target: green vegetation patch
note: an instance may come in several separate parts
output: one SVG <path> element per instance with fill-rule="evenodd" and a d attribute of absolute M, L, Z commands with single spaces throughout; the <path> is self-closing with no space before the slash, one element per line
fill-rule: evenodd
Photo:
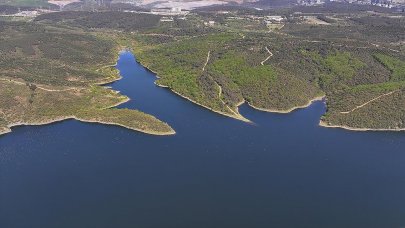
<path fill-rule="evenodd" d="M 135 48 L 138 59 L 161 77 L 158 83 L 168 86 L 182 95 L 218 111 L 225 110 L 221 103 L 234 110 L 240 101 L 245 100 L 257 108 L 278 111 L 287 111 L 307 104 L 313 98 L 326 94 L 328 108 L 327 113 L 323 118 L 327 123 L 359 128 L 397 128 L 401 126 L 404 109 L 395 107 L 405 106 L 401 97 L 403 74 L 403 56 L 396 45 L 403 37 L 403 19 L 366 15 L 317 15 L 319 19 L 327 20 L 333 16 L 333 24 L 325 26 L 309 25 L 302 24 L 293 14 L 286 14 L 288 22 L 280 31 L 270 32 L 259 27 L 250 25 L 249 19 L 243 19 L 244 15 L 233 11 L 232 16 L 242 21 L 232 21 L 223 16 L 212 13 L 193 15 L 194 19 L 182 24 L 176 22 L 147 31 L 148 34 L 156 33 L 157 37 L 135 37 L 139 45 Z M 217 21 L 214 26 L 204 27 L 201 22 L 211 20 Z M 390 56 L 394 50 L 399 57 L 374 56 L 376 52 Z M 211 55 L 203 73 L 202 69 L 209 50 Z M 356 110 L 347 114 L 341 114 L 354 109 Z M 193 24 L 195 28 L 189 26 L 184 24 Z M 380 119 L 379 115 L 389 120 Z"/>
<path fill-rule="evenodd" d="M 173 134 L 174 132 L 167 124 L 162 122 L 150 115 L 134 110 L 110 108 L 116 105 L 127 100 L 127 97 L 121 95 L 111 90 L 98 86 L 93 86 L 89 88 L 58 91 L 49 91 L 36 87 L 31 84 L 20 84 L 8 81 L 0 81 L 0 109 L 3 115 L 0 122 L 0 127 L 4 127 L 7 124 L 23 123 L 29 125 L 47 123 L 70 118 L 76 118 L 86 122 L 98 122 L 107 124 L 118 125 L 128 128 L 154 134 Z"/>
<path fill-rule="evenodd" d="M 350 79 L 355 75 L 358 70 L 365 66 L 359 59 L 352 57 L 352 55 L 348 52 L 338 52 L 329 55 L 320 62 L 331 72 L 331 74 L 337 77 L 341 80 Z"/>
<path fill-rule="evenodd" d="M 319 64 L 318 69 L 320 69 L 319 74 L 319 83 L 322 88 L 326 88 L 332 86 L 336 84 L 345 84 L 349 81 L 352 80 L 355 75 L 358 74 L 359 70 L 366 66 L 362 61 L 355 57 L 350 53 L 346 51 L 343 52 L 339 51 L 335 51 L 324 56 L 323 56 L 317 52 L 313 52 L 302 51 L 303 55 L 309 56 L 317 63 Z"/>
<path fill-rule="evenodd" d="M 246 100 L 253 106 L 265 109 L 286 110 L 305 105 L 308 101 L 321 94 L 315 84 L 304 79 L 296 76 L 288 71 L 272 64 L 272 58 L 266 49 L 267 37 L 255 34 L 247 34 L 242 37 L 240 33 L 227 32 L 218 33 L 177 40 L 156 45 L 152 43 L 146 48 L 148 39 L 139 39 L 139 35 L 134 38 L 139 41 L 139 45 L 135 45 L 135 51 L 139 61 L 146 66 L 157 73 L 160 78 L 157 82 L 161 85 L 167 86 L 184 96 L 215 110 L 229 114 L 237 112 L 237 106 L 241 101 Z"/>
<path fill-rule="evenodd" d="M 386 55 L 380 54 L 375 54 L 374 57 L 381 63 L 391 71 L 391 81 L 404 81 L 405 79 L 405 61 L 392 57 Z"/>
<path fill-rule="evenodd" d="M 363 87 L 362 89 L 351 90 L 331 97 L 328 101 L 328 113 L 321 119 L 325 122 L 331 125 L 337 125 L 363 129 L 405 129 L 405 85 L 403 84 L 393 84 L 374 86 L 370 90 Z"/>
<path fill-rule="evenodd" d="M 220 34 L 210 35 L 177 41 L 167 43 L 153 46 L 145 49 L 143 45 L 133 47 L 139 61 L 146 66 L 157 73 L 160 78 L 157 82 L 160 85 L 169 87 L 178 93 L 216 111 L 222 112 L 232 115 L 235 114 L 227 108 L 218 95 L 219 91 L 218 87 L 210 76 L 205 74 L 208 72 L 202 70 L 206 64 L 209 52 L 213 53 L 224 45 L 233 41 L 239 37 L 233 34 Z M 145 38 L 140 41 L 145 42 Z"/>
<path fill-rule="evenodd" d="M 257 103 L 261 96 L 262 99 L 268 96 L 268 92 L 270 88 L 270 84 L 277 79 L 276 73 L 272 67 L 268 65 L 249 66 L 245 58 L 239 54 L 234 52 L 229 52 L 222 56 L 218 59 L 213 62 L 209 67 L 209 73 L 215 77 L 218 76 L 224 76 L 229 78 L 238 86 L 242 93 L 245 99 L 249 102 Z"/>
<path fill-rule="evenodd" d="M 212 73 L 225 75 L 231 78 L 238 85 L 242 87 L 246 86 L 261 87 L 267 87 L 270 82 L 276 79 L 276 75 L 273 68 L 268 65 L 260 65 L 252 67 L 248 65 L 246 59 L 242 56 L 237 53 L 233 52 L 229 52 L 222 56 L 217 60 L 213 62 L 210 66 L 210 70 L 212 70 Z"/>

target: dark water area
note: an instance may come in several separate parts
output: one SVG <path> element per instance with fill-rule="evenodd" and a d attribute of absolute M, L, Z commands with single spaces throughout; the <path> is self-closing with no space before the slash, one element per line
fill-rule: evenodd
<path fill-rule="evenodd" d="M 44 126 L 13 127 L 13 132 L 0 137 L 0 228 L 27 227 L 51 228 L 58 227 L 98 227 L 177 228 L 291 228 L 401 228 L 405 227 L 405 133 L 373 132 L 353 132 L 319 127 L 318 122 L 325 109 L 324 102 L 316 102 L 308 108 L 299 110 L 289 114 L 275 114 L 256 111 L 245 105 L 241 107 L 241 113 L 256 124 L 249 124 L 219 115 L 197 106 L 165 89 L 154 85 L 155 76 L 137 63 L 131 53 L 122 53 L 118 62 L 118 67 L 124 79 L 109 85 L 132 99 L 119 107 L 138 109 L 156 116 L 171 125 L 178 133 L 174 136 L 151 136 L 118 127 L 84 123 L 72 120 Z"/>

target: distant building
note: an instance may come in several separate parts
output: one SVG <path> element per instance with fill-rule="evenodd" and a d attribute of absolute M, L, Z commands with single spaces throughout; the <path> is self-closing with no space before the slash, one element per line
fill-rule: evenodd
<path fill-rule="evenodd" d="M 280 16 L 266 16 L 265 19 L 265 23 L 268 24 L 272 24 L 281 23 L 286 20 L 284 17 Z"/>
<path fill-rule="evenodd" d="M 173 7 L 172 9 L 171 7 L 171 12 L 176 13 L 181 13 L 182 9 L 181 7 Z"/>
<path fill-rule="evenodd" d="M 62 10 L 65 6 L 73 3 L 80 2 L 80 0 L 49 0 L 48 3 L 56 5 L 60 7 L 60 10 Z"/>
<path fill-rule="evenodd" d="M 162 8 L 152 9 L 150 13 L 152 14 L 166 16 L 175 16 L 177 15 L 182 16 L 180 15 L 185 16 L 189 14 L 189 11 L 183 10 L 179 7 L 176 7 L 172 8 Z"/>
<path fill-rule="evenodd" d="M 38 16 L 39 12 L 37 11 L 19 11 L 21 12 L 12 15 L 10 16 L 21 17 L 34 17 Z"/>
<path fill-rule="evenodd" d="M 204 25 L 209 26 L 214 26 L 215 25 L 215 21 L 207 21 L 209 22 L 204 22 Z"/>
<path fill-rule="evenodd" d="M 325 3 L 325 0 L 297 0 L 297 4 L 306 6 L 319 5 L 320 5 Z"/>
<path fill-rule="evenodd" d="M 378 6 L 380 7 L 384 7 L 388 8 L 405 6 L 405 0 L 330 0 L 328 1 L 339 2 L 343 2 L 353 4 L 372 5 Z"/>
<path fill-rule="evenodd" d="M 173 17 L 162 17 L 160 20 L 160 22 L 173 22 L 174 21 Z"/>

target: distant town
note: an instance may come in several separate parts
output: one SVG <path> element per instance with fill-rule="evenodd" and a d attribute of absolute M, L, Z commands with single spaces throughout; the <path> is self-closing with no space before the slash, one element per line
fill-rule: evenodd
<path fill-rule="evenodd" d="M 194 9 L 209 6 L 235 6 L 255 8 L 256 10 L 260 10 L 274 7 L 271 2 L 266 2 L 263 7 L 262 1 L 252 0 L 231 1 L 227 0 L 207 0 L 197 1 L 199 0 L 189 1 L 180 0 L 172 1 L 140 0 L 48 0 L 49 6 L 29 7 L 31 8 L 23 7 L 13 11 L 8 10 L 0 11 L 0 16 L 23 18 L 33 18 L 41 14 L 45 13 L 62 11 L 81 10 L 100 11 L 112 8 L 116 11 L 143 13 L 165 16 L 160 20 L 163 22 L 169 22 L 173 20 L 172 16 L 179 16 L 183 19 Z M 296 2 L 286 1 L 287 7 L 300 6 L 321 6 L 328 3 L 347 4 L 347 6 L 356 5 L 382 7 L 396 10 L 398 12 L 405 12 L 405 0 L 297 0 Z M 286 19 L 278 15 L 260 19 L 267 24 L 280 24 Z M 209 26 L 214 25 L 213 21 L 204 23 Z M 252 18 L 256 20 L 257 18 Z"/>
<path fill-rule="evenodd" d="M 369 5 L 373 5 L 381 7 L 391 8 L 396 7 L 400 7 L 405 5 L 405 0 L 299 0 L 296 2 L 300 5 L 307 6 L 317 5 L 321 5 L 327 2 L 336 2 L 354 4 Z"/>

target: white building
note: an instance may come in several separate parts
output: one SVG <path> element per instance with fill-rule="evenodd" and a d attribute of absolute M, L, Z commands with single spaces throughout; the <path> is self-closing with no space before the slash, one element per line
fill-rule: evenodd
<path fill-rule="evenodd" d="M 172 9 L 171 7 L 171 12 L 176 13 L 180 13 L 182 10 L 182 8 L 180 7 L 173 7 Z"/>
<path fill-rule="evenodd" d="M 266 24 L 281 23 L 285 20 L 285 18 L 281 16 L 266 16 L 265 19 Z"/>

